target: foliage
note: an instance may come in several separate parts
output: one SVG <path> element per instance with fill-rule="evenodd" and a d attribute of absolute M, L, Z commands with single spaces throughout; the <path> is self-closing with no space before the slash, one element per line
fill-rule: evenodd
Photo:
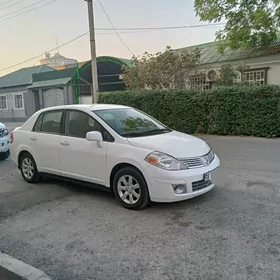
<path fill-rule="evenodd" d="M 197 133 L 228 135 L 244 135 L 268 137 L 280 137 L 280 87 L 274 86 L 231 86 L 229 87 L 218 87 L 206 92 L 185 91 L 181 90 L 171 91 L 158 91 L 154 90 L 148 92 L 142 91 L 106 93 L 100 95 L 100 103 L 121 104 L 135 107 L 153 116 L 171 128 L 190 134 Z"/>
<path fill-rule="evenodd" d="M 221 86 L 225 86 L 240 85 L 244 84 L 244 82 L 242 82 L 242 78 L 239 82 L 238 77 L 238 72 L 241 73 L 241 77 L 242 77 L 245 70 L 249 67 L 244 64 L 236 66 L 234 66 L 230 64 L 224 64 L 222 65 L 221 66 L 220 73 L 219 77 L 217 81 L 217 85 Z"/>
<path fill-rule="evenodd" d="M 229 47 L 232 49 L 237 49 L 243 47 L 249 47 L 264 46 L 276 40 L 279 27 L 280 5 L 280 0 L 195 0 L 194 5 L 197 17 L 198 15 L 202 21 L 215 22 L 220 22 L 226 20 L 225 28 L 217 32 L 216 39 L 220 41 L 220 51 L 224 51 L 225 47 Z"/>
<path fill-rule="evenodd" d="M 141 56 L 131 58 L 134 66 L 124 67 L 124 72 L 123 79 L 128 89 L 147 89 L 154 90 L 173 89 L 175 88 L 180 89 L 185 88 L 187 79 L 191 72 L 195 72 L 200 60 L 200 53 L 198 49 L 191 51 L 185 50 L 175 51 L 168 47 L 167 47 L 164 53 L 160 52 L 153 54 L 146 52 Z"/>

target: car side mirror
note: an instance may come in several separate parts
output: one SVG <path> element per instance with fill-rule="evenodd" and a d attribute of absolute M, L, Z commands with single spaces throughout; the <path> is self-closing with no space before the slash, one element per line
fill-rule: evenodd
<path fill-rule="evenodd" d="M 91 131 L 87 133 L 86 136 L 87 141 L 96 142 L 99 147 L 103 147 L 103 138 L 101 133 L 97 131 Z"/>

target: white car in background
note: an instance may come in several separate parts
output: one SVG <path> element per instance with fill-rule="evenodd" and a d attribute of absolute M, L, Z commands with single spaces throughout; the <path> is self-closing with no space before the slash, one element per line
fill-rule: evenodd
<path fill-rule="evenodd" d="M 4 160 L 8 158 L 10 154 L 10 137 L 9 132 L 5 125 L 4 124 L 0 122 L 0 160 Z"/>
<path fill-rule="evenodd" d="M 37 112 L 19 128 L 15 129 L 11 135 L 11 158 L 21 171 L 23 178 L 30 183 L 38 182 L 44 174 L 56 176 L 73 180 L 77 182 L 83 182 L 101 185 L 114 192 L 117 199 L 125 208 L 134 209 L 140 209 L 146 207 L 150 201 L 157 202 L 172 202 L 186 200 L 210 191 L 214 186 L 211 179 L 211 174 L 220 164 L 219 158 L 203 140 L 172 130 L 141 111 L 125 106 L 97 104 L 95 105 L 71 105 L 59 106 L 43 109 Z"/>

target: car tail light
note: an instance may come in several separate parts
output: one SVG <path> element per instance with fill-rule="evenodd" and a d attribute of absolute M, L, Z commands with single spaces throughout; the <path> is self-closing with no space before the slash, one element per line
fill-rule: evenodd
<path fill-rule="evenodd" d="M 12 133 L 11 131 L 10 138 L 10 143 L 13 143 L 14 139 L 13 131 Z"/>

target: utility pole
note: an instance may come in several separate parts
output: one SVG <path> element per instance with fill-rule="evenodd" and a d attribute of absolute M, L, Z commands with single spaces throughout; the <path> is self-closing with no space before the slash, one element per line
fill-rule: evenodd
<path fill-rule="evenodd" d="M 90 38 L 91 56 L 92 76 L 92 101 L 93 103 L 97 103 L 98 101 L 98 84 L 97 69 L 96 54 L 95 35 L 94 19 L 93 4 L 93 0 L 85 0 L 88 4 L 88 12 L 89 28 Z"/>

